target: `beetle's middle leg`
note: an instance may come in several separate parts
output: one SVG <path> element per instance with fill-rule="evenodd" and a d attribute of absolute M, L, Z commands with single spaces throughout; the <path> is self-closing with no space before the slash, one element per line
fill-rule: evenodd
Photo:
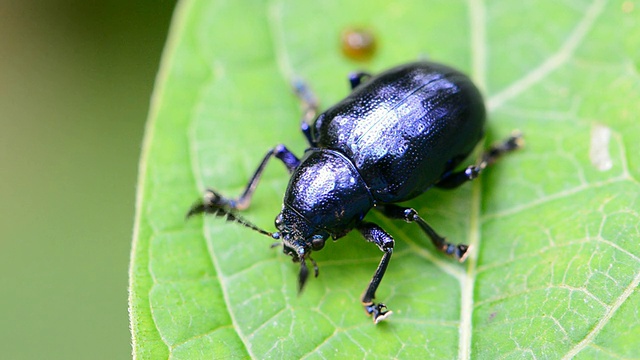
<path fill-rule="evenodd" d="M 186 217 L 201 213 L 218 213 L 218 209 L 242 210 L 246 209 L 250 204 L 252 196 L 255 191 L 264 170 L 270 159 L 274 156 L 283 162 L 290 174 L 291 174 L 301 161 L 281 143 L 267 152 L 263 159 L 251 178 L 242 194 L 236 198 L 229 198 L 223 196 L 211 189 L 206 190 L 202 201 L 192 206 Z"/>
<path fill-rule="evenodd" d="M 472 165 L 461 171 L 445 174 L 435 186 L 440 188 L 449 189 L 455 188 L 465 183 L 478 177 L 479 174 L 488 166 L 492 164 L 500 157 L 505 154 L 521 148 L 523 144 L 522 134 L 518 133 L 514 133 L 508 138 L 502 142 L 493 145 L 488 150 L 484 152 L 479 163 L 476 165 Z"/>
<path fill-rule="evenodd" d="M 407 222 L 416 222 L 427 235 L 437 249 L 446 254 L 451 255 L 458 259 L 461 262 L 465 260 L 469 246 L 464 244 L 457 244 L 457 245 L 450 243 L 443 237 L 436 233 L 432 227 L 418 215 L 417 211 L 411 208 L 406 208 L 391 204 L 376 205 L 376 209 L 380 210 L 384 215 L 392 219 L 397 219 L 404 220 Z"/>

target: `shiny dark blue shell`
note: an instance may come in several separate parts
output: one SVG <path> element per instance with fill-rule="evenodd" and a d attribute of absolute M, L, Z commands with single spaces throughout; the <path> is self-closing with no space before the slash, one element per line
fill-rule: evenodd
<path fill-rule="evenodd" d="M 320 147 L 338 150 L 351 160 L 371 190 L 373 197 L 379 202 L 398 202 L 410 199 L 422 193 L 441 178 L 444 173 L 452 169 L 470 153 L 482 137 L 485 120 L 485 110 L 481 95 L 468 77 L 453 69 L 443 65 L 426 62 L 418 62 L 397 67 L 376 76 L 358 87 L 346 98 L 319 116 L 315 124 L 313 136 Z"/>

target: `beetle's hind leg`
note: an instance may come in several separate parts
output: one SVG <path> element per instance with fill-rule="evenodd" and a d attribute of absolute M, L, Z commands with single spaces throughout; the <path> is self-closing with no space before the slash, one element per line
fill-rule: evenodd
<path fill-rule="evenodd" d="M 457 245 L 450 243 L 443 237 L 436 233 L 434 229 L 425 221 L 418 214 L 414 209 L 402 207 L 391 204 L 385 204 L 383 205 L 377 205 L 376 209 L 380 210 L 384 215 L 392 219 L 397 219 L 404 220 L 407 222 L 416 222 L 427 235 L 437 249 L 446 254 L 455 257 L 461 262 L 465 260 L 469 246 L 464 244 L 457 244 Z"/>
<path fill-rule="evenodd" d="M 213 190 L 209 189 L 206 191 L 202 201 L 193 205 L 188 212 L 187 217 L 201 213 L 205 213 L 218 214 L 221 209 L 234 210 L 245 210 L 250 204 L 252 196 L 256 189 L 263 172 L 270 159 L 274 156 L 283 162 L 290 174 L 297 167 L 300 162 L 298 158 L 285 147 L 284 145 L 280 144 L 267 152 L 263 159 L 251 178 L 242 194 L 236 198 L 231 198 L 225 197 Z"/>
<path fill-rule="evenodd" d="M 509 138 L 499 143 L 492 145 L 488 150 L 484 152 L 479 163 L 476 165 L 472 165 L 461 171 L 446 173 L 435 186 L 446 189 L 450 189 L 455 188 L 465 183 L 478 177 L 479 174 L 488 166 L 492 164 L 503 155 L 518 149 L 522 147 L 524 143 L 522 136 L 519 132 L 514 132 Z"/>

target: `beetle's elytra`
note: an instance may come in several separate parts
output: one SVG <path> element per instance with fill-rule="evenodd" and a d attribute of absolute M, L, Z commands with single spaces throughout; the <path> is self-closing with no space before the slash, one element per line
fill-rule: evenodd
<path fill-rule="evenodd" d="M 465 245 L 449 243 L 412 209 L 394 204 L 417 197 L 431 187 L 454 188 L 476 177 L 500 156 L 521 147 L 521 136 L 515 135 L 486 151 L 478 163 L 461 170 L 455 169 L 471 152 L 482 138 L 485 124 L 485 108 L 479 91 L 467 76 L 447 66 L 430 62 L 417 62 L 396 67 L 375 76 L 364 73 L 356 73 L 350 76 L 352 91 L 346 98 L 316 117 L 317 104 L 314 97 L 304 84 L 296 84 L 296 91 L 305 107 L 301 129 L 310 143 L 301 160 L 281 144 L 267 152 L 241 196 L 234 198 L 223 197 L 213 190 L 207 190 L 202 201 L 195 204 L 188 212 L 188 216 L 204 212 L 222 216 L 281 241 L 284 252 L 301 265 L 298 282 L 301 291 L 308 277 L 307 259 L 312 262 L 316 277 L 319 269 L 310 254 L 321 249 L 329 237 L 336 240 L 356 228 L 368 241 L 377 245 L 384 254 L 362 298 L 364 308 L 377 324 L 391 313 L 383 303 L 374 303 L 375 293 L 384 275 L 394 248 L 394 239 L 378 225 L 362 220 L 372 207 L 389 218 L 416 222 L 439 250 L 463 261 L 469 248 Z M 267 162 L 274 156 L 281 160 L 291 175 L 281 211 L 275 218 L 276 233 L 267 232 L 237 216 L 234 211 L 247 208 Z"/>

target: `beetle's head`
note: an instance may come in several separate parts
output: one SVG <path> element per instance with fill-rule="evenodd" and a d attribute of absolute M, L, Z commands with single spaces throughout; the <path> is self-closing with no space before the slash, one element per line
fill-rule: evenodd
<path fill-rule="evenodd" d="M 324 246 L 325 242 L 329 236 L 329 232 L 322 230 L 319 231 L 310 225 L 306 219 L 291 209 L 285 206 L 275 220 L 275 225 L 278 230 L 278 234 L 283 246 L 283 252 L 292 257 L 293 262 L 299 262 L 301 265 L 299 276 L 299 291 L 302 291 L 308 277 L 309 272 L 307 267 L 306 260 L 309 259 L 314 267 L 314 275 L 318 277 L 318 268 L 316 263 L 311 257 L 311 252 L 321 250 Z"/>

